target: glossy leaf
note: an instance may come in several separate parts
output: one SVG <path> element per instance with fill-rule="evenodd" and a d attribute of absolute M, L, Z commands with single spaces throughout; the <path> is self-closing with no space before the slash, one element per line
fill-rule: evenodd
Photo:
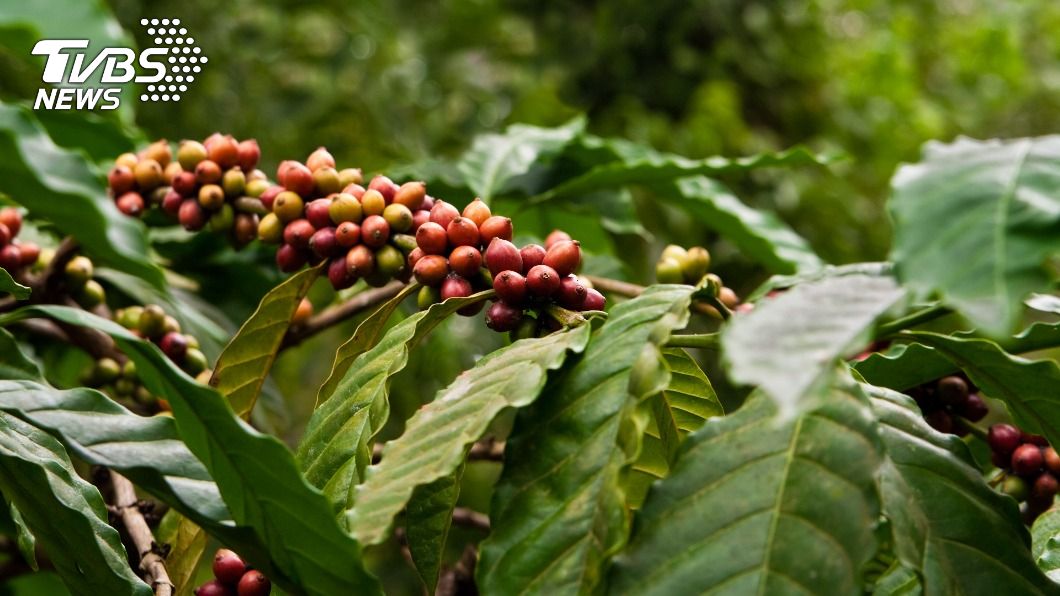
<path fill-rule="evenodd" d="M 1033 294 L 1024 302 L 1031 308 L 1040 311 L 1060 315 L 1060 296 L 1049 294 Z"/>
<path fill-rule="evenodd" d="M 1058 253 L 1057 236 L 1060 231 L 1060 197 L 1054 191 L 1060 183 L 1060 135 L 1007 141 L 975 141 L 964 137 L 951 144 L 929 143 L 920 162 L 900 168 L 892 181 L 892 194 L 889 205 L 895 228 L 895 241 L 892 256 L 899 279 L 921 296 L 940 293 L 944 302 L 968 316 L 976 325 L 998 337 L 1014 328 L 1024 300 L 1030 293 L 1050 288 L 1047 258 Z"/>
<path fill-rule="evenodd" d="M 32 533 L 18 509 L 13 505 L 9 506 L 11 520 L 16 528 L 16 540 L 19 551 L 21 555 L 28 565 L 35 571 L 39 571 L 39 565 L 36 556 L 36 538 Z"/>
<path fill-rule="evenodd" d="M 407 318 L 390 329 L 375 345 L 356 359 L 338 383 L 333 395 L 321 403 L 313 413 L 297 452 L 298 462 L 307 480 L 324 492 L 337 514 L 353 506 L 355 487 L 363 478 L 371 456 L 370 448 L 371 440 L 385 422 L 389 414 L 388 394 L 390 379 L 407 366 L 410 349 L 438 324 L 464 306 L 485 299 L 485 292 L 466 298 L 455 298 L 434 305 Z"/>
<path fill-rule="evenodd" d="M 546 128 L 520 124 L 509 126 L 503 134 L 487 134 L 476 136 L 471 148 L 457 162 L 456 167 L 463 176 L 466 184 L 478 197 L 487 202 L 496 196 L 510 190 L 519 177 L 527 174 L 531 168 L 559 152 L 585 129 L 585 119 L 579 117 L 560 127 Z"/>
<path fill-rule="evenodd" d="M 609 594 L 752 593 L 860 594 L 862 566 L 874 556 L 877 546 L 873 529 L 880 512 L 874 477 L 881 450 L 869 408 L 855 387 L 825 389 L 824 406 L 794 418 L 779 418 L 776 403 L 758 391 L 734 414 L 710 422 L 689 436 L 670 475 L 654 485 L 636 519 L 630 543 L 612 569 Z"/>
<path fill-rule="evenodd" d="M 208 542 L 208 535 L 195 522 L 171 509 L 163 519 L 156 533 L 157 539 L 162 543 L 168 544 L 170 549 L 165 560 L 167 571 L 177 588 L 176 592 L 177 596 L 191 596 L 195 587 L 192 581 Z"/>
<path fill-rule="evenodd" d="M 93 595 L 102 594 L 149 596 L 153 592 L 129 567 L 126 553 L 117 531 L 108 524 L 105 504 L 98 490 L 78 476 L 63 448 L 53 437 L 25 422 L 6 413 L 0 413 L 0 488 L 9 502 L 16 507 L 48 555 L 67 587 L 75 594 Z"/>
<path fill-rule="evenodd" d="M 247 420 L 275 360 L 284 337 L 299 304 L 319 275 L 319 267 L 301 271 L 286 280 L 263 297 L 258 307 L 242 326 L 218 358 L 210 384 L 226 397 L 235 413 Z"/>
<path fill-rule="evenodd" d="M 988 487 L 966 446 L 957 436 L 937 432 L 929 427 L 910 398 L 886 389 L 864 386 L 871 397 L 887 456 L 880 468 L 880 487 L 884 513 L 893 525 L 895 554 L 907 565 L 920 571 L 926 594 L 1052 594 L 1060 591 L 1036 569 L 1028 548 L 1030 544 L 1015 501 Z"/>
<path fill-rule="evenodd" d="M 874 321 L 903 300 L 905 293 L 892 278 L 885 276 L 850 275 L 823 279 L 798 285 L 776 297 L 760 301 L 753 311 L 735 317 L 722 332 L 723 360 L 733 381 L 759 386 L 779 404 L 782 414 L 789 416 L 817 405 L 811 398 L 822 379 L 830 376 L 835 361 L 869 341 Z"/>
<path fill-rule="evenodd" d="M 348 524 L 354 536 L 363 544 L 376 544 L 387 538 L 393 518 L 405 507 L 415 488 L 450 476 L 462 463 L 469 447 L 485 433 L 496 416 L 507 408 L 522 408 L 535 401 L 545 385 L 549 371 L 561 367 L 569 354 L 582 352 L 589 338 L 589 325 L 584 326 L 538 338 L 524 339 L 480 359 L 475 366 L 459 376 L 430 402 L 422 407 L 406 422 L 404 435 L 384 445 L 381 462 L 366 469 L 363 482 L 357 488 L 353 507 L 348 513 Z"/>
<path fill-rule="evenodd" d="M 558 593 L 592 592 L 599 587 L 606 558 L 626 540 L 627 520 L 619 478 L 636 452 L 637 435 L 630 436 L 628 450 L 620 449 L 621 435 L 638 400 L 649 396 L 638 391 L 641 371 L 634 372 L 635 363 L 646 346 L 664 344 L 673 330 L 685 327 L 693 290 L 690 286 L 658 285 L 649 287 L 641 296 L 614 306 L 606 323 L 593 334 L 585 353 L 552 377 L 536 403 L 520 411 L 511 435 L 506 444 L 506 463 L 495 490 L 491 510 L 492 534 L 480 545 L 480 558 L 476 571 L 479 588 L 487 593 L 553 592 Z"/>
<path fill-rule="evenodd" d="M 411 557 L 415 565 L 416 571 L 426 587 L 429 594 L 435 593 L 449 531 L 452 524 L 452 514 L 459 496 L 463 468 L 461 465 L 453 474 L 417 487 L 408 501 L 406 513 L 406 536 Z"/>
<path fill-rule="evenodd" d="M 11 295 L 20 300 L 27 298 L 30 294 L 30 288 L 15 281 L 6 269 L 0 268 L 0 294 L 6 293 Z"/>
<path fill-rule="evenodd" d="M 866 275 L 875 277 L 893 275 L 893 264 L 884 262 L 865 262 L 837 266 L 833 265 L 826 265 L 817 269 L 809 269 L 803 272 L 789 275 L 773 275 L 746 297 L 746 301 L 756 301 L 774 291 L 783 291 L 800 284 L 836 277 L 855 275 Z"/>
<path fill-rule="evenodd" d="M 1039 516 L 1034 522 L 1031 529 L 1032 543 L 1032 549 L 1031 553 L 1038 567 L 1051 579 L 1055 582 L 1060 582 L 1060 509 L 1053 507 Z"/>
<path fill-rule="evenodd" d="M 336 523 L 323 496 L 308 484 L 298 471 L 289 451 L 275 438 L 258 432 L 236 417 L 222 397 L 212 389 L 196 383 L 167 358 L 154 344 L 143 341 L 119 325 L 81 310 L 50 306 L 25 307 L 0 319 L 0 325 L 21 318 L 48 316 L 70 324 L 93 327 L 113 337 L 121 350 L 135 362 L 139 378 L 150 391 L 170 402 L 180 435 L 190 450 L 207 466 L 236 523 L 253 528 L 268 550 L 269 561 L 245 555 L 255 566 L 266 566 L 271 561 L 278 574 L 269 578 L 287 589 L 315 594 L 354 593 L 377 593 L 380 589 L 376 580 L 368 575 L 361 565 L 359 547 Z"/>

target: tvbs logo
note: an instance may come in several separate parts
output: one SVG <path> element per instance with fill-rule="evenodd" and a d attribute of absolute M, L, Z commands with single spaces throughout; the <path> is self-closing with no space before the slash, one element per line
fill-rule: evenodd
<path fill-rule="evenodd" d="M 89 50 L 89 39 L 49 39 L 38 41 L 32 50 L 32 54 L 46 57 L 42 80 L 51 87 L 39 89 L 34 102 L 34 110 L 114 110 L 120 106 L 123 86 L 130 83 L 147 84 L 139 99 L 144 102 L 159 101 L 178 102 L 208 60 L 178 19 L 142 19 L 140 23 L 154 40 L 154 45 L 137 53 L 133 49 L 122 47 L 106 47 L 94 53 Z"/>

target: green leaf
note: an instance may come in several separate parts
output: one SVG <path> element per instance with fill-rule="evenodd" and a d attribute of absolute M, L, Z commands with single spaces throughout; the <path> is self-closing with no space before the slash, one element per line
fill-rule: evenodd
<path fill-rule="evenodd" d="M 544 128 L 520 124 L 510 125 L 503 134 L 486 134 L 476 136 L 471 148 L 457 162 L 456 167 L 463 176 L 468 187 L 484 201 L 488 202 L 494 197 L 509 191 L 518 183 L 518 178 L 530 172 L 531 168 L 546 159 L 557 154 L 583 132 L 586 122 L 584 117 L 579 117 L 558 128 Z"/>
<path fill-rule="evenodd" d="M 39 567 L 36 555 L 36 538 L 32 533 L 18 509 L 13 504 L 9 506 L 11 519 L 15 526 L 17 544 L 20 554 L 33 571 L 38 571 Z"/>
<path fill-rule="evenodd" d="M 256 310 L 242 326 L 218 358 L 210 384 L 226 397 L 236 414 L 247 420 L 272 366 L 297 307 L 319 275 L 320 268 L 310 268 L 293 275 L 264 296 Z"/>
<path fill-rule="evenodd" d="M 208 542 L 208 536 L 204 530 L 188 518 L 180 514 L 175 510 L 170 510 L 163 519 L 156 534 L 160 543 L 168 544 L 170 549 L 165 559 L 166 568 L 170 578 L 177 587 L 177 596 L 191 596 L 195 587 L 192 581 Z"/>
<path fill-rule="evenodd" d="M 147 240 L 141 223 L 120 213 L 108 197 L 102 179 L 95 173 L 82 155 L 57 146 L 47 135 L 28 109 L 0 103 L 0 178 L 5 179 L 4 192 L 28 209 L 32 217 L 47 220 L 64 233 L 74 235 L 89 255 L 114 268 L 142 278 L 158 288 L 166 288 L 162 271 L 150 261 Z"/>
<path fill-rule="evenodd" d="M 916 572 L 908 567 L 902 565 L 898 560 L 874 583 L 872 592 L 872 596 L 921 596 L 923 592 L 923 587 Z"/>
<path fill-rule="evenodd" d="M 288 590 L 317 594 L 356 593 L 378 593 L 380 589 L 376 580 L 368 575 L 361 564 L 359 546 L 336 524 L 325 499 L 300 475 L 287 448 L 275 438 L 258 432 L 238 418 L 219 394 L 189 378 L 152 343 L 143 341 L 116 323 L 77 309 L 52 306 L 34 306 L 0 317 L 0 324 L 31 317 L 48 316 L 70 324 L 93 327 L 113 337 L 121 350 L 135 362 L 139 378 L 151 392 L 168 400 L 172 407 L 179 433 L 188 447 L 207 467 L 237 524 L 252 527 L 268 549 L 270 558 L 279 575 L 269 577 Z M 251 563 L 261 567 L 269 562 L 247 556 Z"/>
<path fill-rule="evenodd" d="M 95 487 L 78 476 L 61 445 L 50 435 L 6 413 L 0 413 L 0 488 L 9 502 L 17 508 L 51 560 L 67 587 L 75 594 L 130 594 L 149 596 L 153 591 L 129 569 L 126 553 L 117 531 L 108 525 L 105 503 Z"/>
<path fill-rule="evenodd" d="M 1033 294 L 1024 302 L 1027 306 L 1035 310 L 1060 315 L 1060 296 L 1048 294 Z"/>
<path fill-rule="evenodd" d="M 1032 543 L 1032 549 L 1031 553 L 1039 569 L 1044 572 L 1052 581 L 1060 583 L 1060 509 L 1053 507 L 1039 516 L 1034 522 L 1031 529 Z"/>
<path fill-rule="evenodd" d="M 893 526 L 895 553 L 904 564 L 918 570 L 923 578 L 924 592 L 928 594 L 1032 594 L 1057 593 L 1060 589 L 1038 572 L 1030 555 L 1028 534 L 1022 523 L 1016 502 L 988 487 L 964 442 L 955 436 L 936 432 L 929 427 L 910 398 L 886 389 L 863 386 L 872 398 L 872 406 L 879 423 L 879 433 L 886 451 L 886 457 L 880 468 L 880 488 L 884 513 Z"/>
<path fill-rule="evenodd" d="M 423 406 L 407 421 L 403 435 L 385 445 L 380 463 L 368 468 L 354 498 L 354 507 L 348 513 L 348 524 L 355 538 L 363 544 L 376 544 L 386 539 L 393 519 L 404 508 L 415 488 L 450 476 L 462 463 L 470 446 L 485 433 L 496 416 L 507 408 L 522 408 L 533 402 L 544 387 L 550 371 L 561 367 L 569 352 L 580 353 L 588 342 L 590 329 L 587 324 L 571 330 L 519 341 L 480 359 L 474 367 L 463 373 L 437 395 L 433 401 Z"/>
<path fill-rule="evenodd" d="M 892 257 L 900 281 L 921 296 L 939 293 L 945 303 L 967 315 L 976 325 L 999 337 L 1015 326 L 1024 300 L 1031 292 L 1044 291 L 1051 286 L 1046 260 L 1059 252 L 1056 239 L 1060 233 L 1060 196 L 1054 191 L 1060 184 L 1060 135 L 1007 141 L 978 141 L 962 138 L 951 144 L 928 143 L 920 163 L 901 167 L 893 178 L 889 208 L 894 222 L 895 240 Z"/>
<path fill-rule="evenodd" d="M 934 350 L 918 343 L 895 344 L 885 351 L 871 354 L 868 358 L 854 364 L 855 370 L 870 384 L 902 391 L 956 372 L 958 367 Z"/>
<path fill-rule="evenodd" d="M 864 398 L 854 386 L 823 388 L 822 407 L 793 418 L 778 417 L 777 404 L 758 391 L 735 413 L 712 422 L 689 436 L 669 477 L 655 484 L 636 519 L 632 540 L 612 569 L 609 594 L 732 593 L 860 594 L 862 566 L 874 556 L 877 547 L 874 529 L 880 511 L 874 479 L 880 448 L 875 426 Z"/>
<path fill-rule="evenodd" d="M 13 295 L 18 300 L 26 299 L 30 294 L 30 288 L 15 281 L 6 269 L 0 268 L 0 293 L 7 293 Z"/>
<path fill-rule="evenodd" d="M 743 255 L 760 263 L 771 270 L 780 273 L 791 273 L 821 269 L 823 263 L 804 240 L 773 213 L 755 209 L 744 204 L 721 183 L 701 176 L 676 181 L 656 184 L 652 188 L 660 199 L 683 209 L 733 243 Z"/>
<path fill-rule="evenodd" d="M 419 290 L 419 284 L 411 284 L 400 292 L 393 298 L 381 305 L 358 325 L 353 335 L 337 349 L 333 365 L 328 377 L 318 390 L 316 402 L 317 407 L 332 396 L 354 361 L 367 350 L 375 345 L 391 317 L 401 303 L 410 295 Z"/>
<path fill-rule="evenodd" d="M 426 587 L 429 594 L 435 594 L 448 534 L 452 523 L 452 514 L 459 496 L 463 465 L 457 471 L 452 474 L 416 488 L 408 502 L 406 514 L 406 536 L 410 553 L 418 575 Z"/>
<path fill-rule="evenodd" d="M 809 397 L 816 393 L 816 385 L 831 374 L 834 361 L 868 342 L 874 322 L 883 314 L 903 301 L 905 293 L 890 276 L 871 276 L 858 274 L 824 279 L 798 285 L 778 296 L 760 301 L 752 312 L 736 316 L 722 332 L 723 360 L 733 381 L 759 386 L 779 404 L 782 414 L 788 416 L 816 405 Z"/>
<path fill-rule="evenodd" d="M 333 395 L 321 403 L 313 413 L 297 452 L 298 462 L 307 480 L 324 492 L 337 514 L 353 506 L 355 486 L 363 479 L 364 471 L 371 459 L 370 444 L 372 438 L 384 424 L 389 414 L 388 396 L 390 379 L 407 366 L 410 349 L 443 320 L 464 306 L 485 299 L 489 294 L 484 292 L 466 298 L 450 299 L 410 316 L 390 329 L 375 346 L 358 357 L 337 384 Z"/>
<path fill-rule="evenodd" d="M 675 285 L 658 285 L 649 287 L 641 296 L 614 306 L 606 323 L 594 333 L 584 354 L 551 377 L 538 401 L 519 412 L 511 435 L 506 444 L 506 463 L 495 490 L 491 510 L 492 533 L 481 545 L 477 575 L 479 588 L 486 593 L 554 592 L 558 593 L 593 592 L 600 584 L 606 558 L 625 541 L 628 521 L 619 477 L 636 452 L 638 436 L 622 437 L 637 401 L 649 396 L 636 390 L 644 384 L 654 391 L 653 383 L 641 383 L 642 370 L 633 370 L 646 345 L 662 345 L 673 331 L 686 325 L 693 287 Z M 619 447 L 623 439 L 632 443 L 626 452 Z"/>
<path fill-rule="evenodd" d="M 893 275 L 893 264 L 885 262 L 864 262 L 837 266 L 827 265 L 817 269 L 811 269 L 791 275 L 773 275 L 749 295 L 745 300 L 751 302 L 756 301 L 774 291 L 782 291 L 803 283 L 818 281 L 829 278 L 856 275 L 865 275 L 877 277 Z"/>

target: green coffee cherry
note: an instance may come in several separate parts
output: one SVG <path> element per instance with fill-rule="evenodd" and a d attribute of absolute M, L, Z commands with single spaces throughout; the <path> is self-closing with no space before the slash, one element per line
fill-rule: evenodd
<path fill-rule="evenodd" d="M 81 256 L 76 256 L 69 261 L 64 269 L 66 283 L 73 288 L 79 288 L 83 286 L 93 277 L 94 269 L 92 262 L 87 257 Z"/>
<path fill-rule="evenodd" d="M 671 258 L 665 258 L 657 263 L 656 268 L 656 278 L 659 283 L 672 284 L 679 284 L 684 283 L 684 277 L 682 273 L 682 268 L 679 262 Z"/>
<path fill-rule="evenodd" d="M 185 338 L 189 349 L 198 349 L 201 347 L 199 341 L 193 336 L 189 334 L 185 334 Z"/>
<path fill-rule="evenodd" d="M 341 193 L 334 196 L 328 208 L 328 213 L 331 221 L 337 225 L 347 221 L 355 223 L 360 223 L 363 218 L 363 213 L 361 203 L 353 195 L 346 193 Z"/>
<path fill-rule="evenodd" d="M 76 293 L 75 298 L 78 303 L 86 309 L 91 309 L 101 304 L 105 299 L 105 290 L 97 281 L 89 279 Z"/>
<path fill-rule="evenodd" d="M 180 333 L 181 331 L 181 327 L 179 321 L 174 317 L 170 315 L 166 315 L 165 318 L 163 330 L 163 333 L 171 333 L 169 332 Z"/>
<path fill-rule="evenodd" d="M 223 176 L 221 185 L 226 196 L 233 197 L 241 196 L 245 193 L 247 186 L 247 182 L 245 174 L 238 166 L 225 172 Z"/>
<path fill-rule="evenodd" d="M 209 222 L 210 231 L 221 232 L 231 229 L 234 223 L 234 210 L 231 204 L 224 203 L 217 212 L 210 217 Z"/>
<path fill-rule="evenodd" d="M 138 329 L 144 337 L 152 338 L 163 334 L 165 330 L 165 320 L 166 314 L 160 306 L 156 305 L 148 305 L 143 308 L 143 312 L 139 318 Z"/>
<path fill-rule="evenodd" d="M 671 244 L 665 247 L 660 257 L 660 261 L 667 259 L 672 259 L 676 261 L 680 264 L 683 264 L 689 254 L 684 248 L 678 245 Z"/>
<path fill-rule="evenodd" d="M 1017 501 L 1024 501 L 1029 495 L 1029 489 L 1027 484 L 1021 477 L 1014 475 L 1008 475 L 1005 479 L 1002 485 L 1002 492 L 1012 497 Z"/>
<path fill-rule="evenodd" d="M 123 366 L 121 370 L 121 376 L 127 379 L 134 380 L 134 381 L 138 379 L 137 371 L 135 363 L 131 360 L 127 360 Z"/>
<path fill-rule="evenodd" d="M 263 242 L 271 244 L 279 243 L 282 239 L 284 227 L 278 216 L 274 213 L 269 213 L 260 220 L 258 227 L 258 238 Z"/>
<path fill-rule="evenodd" d="M 157 398 L 144 386 L 141 385 L 136 387 L 134 394 L 134 398 L 137 402 L 147 406 L 153 405 L 157 402 Z"/>
<path fill-rule="evenodd" d="M 403 253 L 391 244 L 386 244 L 375 252 L 376 266 L 379 273 L 387 278 L 393 278 L 401 272 L 406 263 L 406 258 Z"/>
<path fill-rule="evenodd" d="M 709 253 L 705 248 L 699 247 L 693 247 L 687 250 L 687 257 L 685 261 L 682 265 L 682 270 L 685 280 L 689 283 L 694 285 L 699 282 L 708 271 L 711 261 Z"/>
<path fill-rule="evenodd" d="M 104 384 L 109 383 L 117 379 L 121 373 L 121 368 L 117 361 L 108 357 L 100 359 L 96 362 L 91 375 L 96 384 Z"/>
<path fill-rule="evenodd" d="M 119 396 L 125 397 L 133 395 L 136 389 L 137 385 L 133 380 L 122 378 L 115 381 L 114 386 L 115 393 Z"/>
<path fill-rule="evenodd" d="M 196 348 L 189 347 L 186 352 L 183 365 L 185 370 L 192 375 L 197 375 L 206 369 L 208 365 L 207 359 L 203 352 Z"/>
<path fill-rule="evenodd" d="M 120 325 L 128 329 L 137 329 L 138 327 L 140 317 L 143 311 L 143 306 L 135 305 L 119 310 L 117 313 L 115 319 Z"/>
<path fill-rule="evenodd" d="M 715 274 L 711 273 L 704 276 L 705 284 L 706 289 L 716 297 L 718 297 L 724 285 L 720 277 Z"/>
<path fill-rule="evenodd" d="M 417 294 L 417 305 L 420 310 L 425 310 L 434 304 L 441 301 L 440 289 L 438 288 L 427 286 L 423 286 Z"/>
<path fill-rule="evenodd" d="M 266 179 L 256 179 L 254 180 L 247 180 L 245 188 L 244 195 L 254 198 L 259 198 L 271 185 Z"/>

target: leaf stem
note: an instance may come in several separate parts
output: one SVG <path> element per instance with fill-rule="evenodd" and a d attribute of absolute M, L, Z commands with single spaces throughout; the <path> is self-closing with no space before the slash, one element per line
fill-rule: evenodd
<path fill-rule="evenodd" d="M 960 426 L 968 431 L 972 435 L 986 442 L 988 434 L 986 430 L 963 417 L 956 415 L 954 417 Z"/>
<path fill-rule="evenodd" d="M 706 334 L 694 334 L 674 335 L 666 342 L 666 347 L 696 348 L 713 349 L 718 349 L 720 345 L 720 334 L 716 333 L 708 333 Z"/>
<path fill-rule="evenodd" d="M 329 308 L 315 315 L 302 325 L 291 328 L 284 338 L 280 350 L 290 348 L 323 331 L 352 317 L 365 310 L 393 298 L 407 286 L 399 281 L 393 281 L 382 287 L 372 289 L 357 294 L 350 299 L 343 303 Z"/>
<path fill-rule="evenodd" d="M 880 325 L 877 331 L 876 338 L 881 339 L 888 338 L 906 329 L 917 326 L 952 313 L 952 310 L 940 304 L 932 306 L 885 324 Z"/>

